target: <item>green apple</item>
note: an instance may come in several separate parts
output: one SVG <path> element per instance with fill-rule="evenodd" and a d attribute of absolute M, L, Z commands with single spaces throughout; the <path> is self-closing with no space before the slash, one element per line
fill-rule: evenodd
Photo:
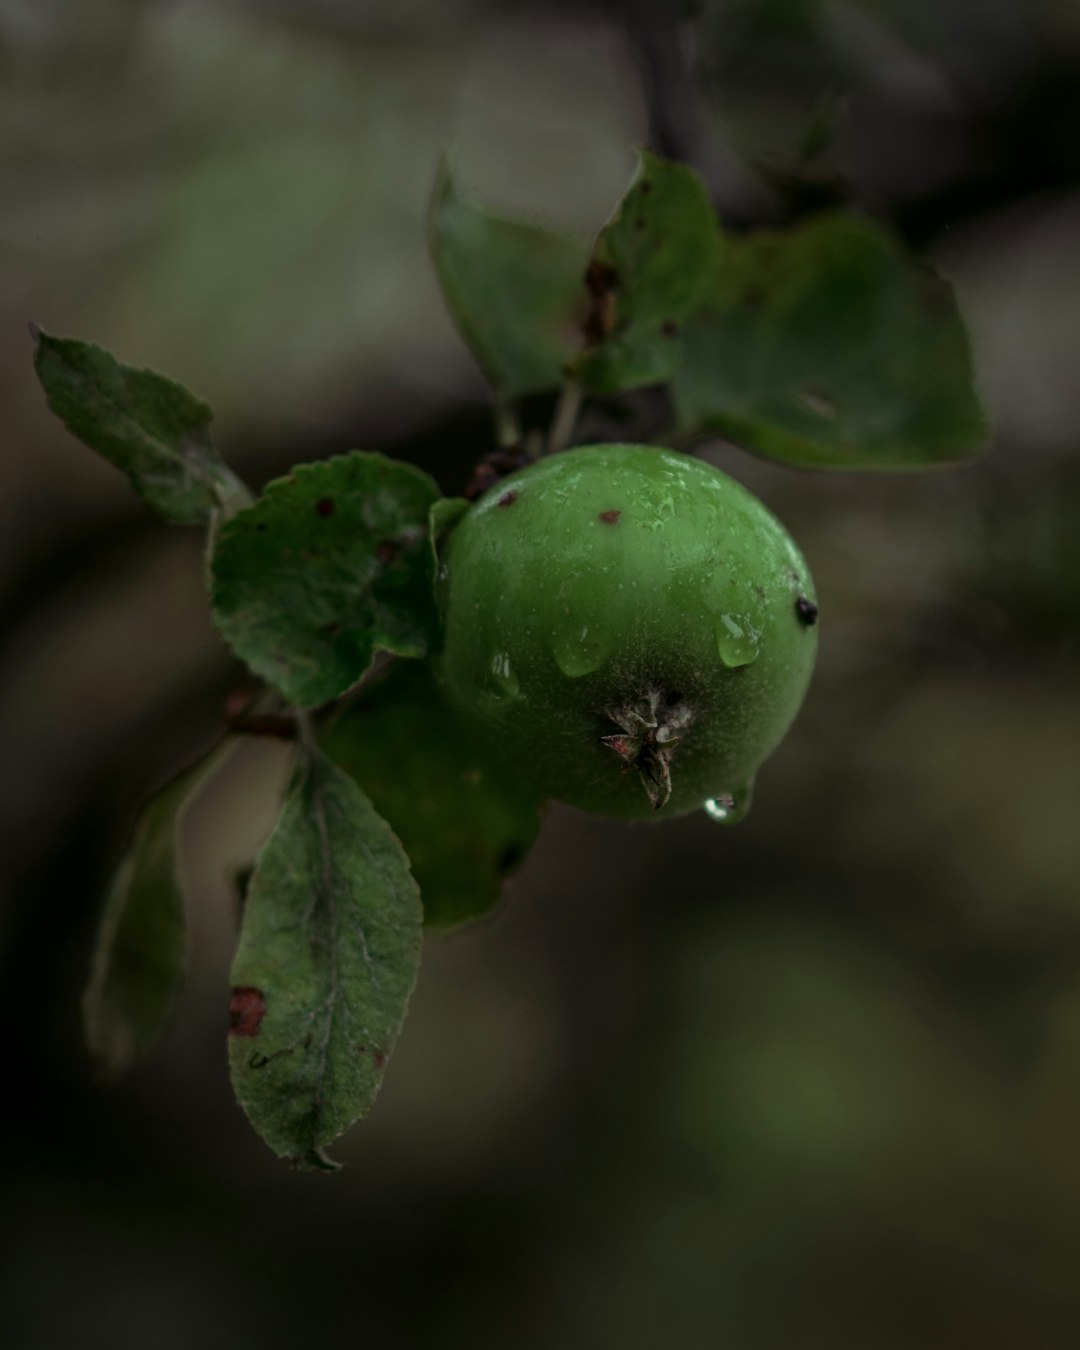
<path fill-rule="evenodd" d="M 435 666 L 447 703 L 460 721 L 515 774 L 548 797 L 619 819 L 675 816 L 706 805 L 717 819 L 735 819 L 744 811 L 755 771 L 783 738 L 803 699 L 815 661 L 817 606 L 807 565 L 785 529 L 757 498 L 731 478 L 700 459 L 653 447 L 617 444 L 582 447 L 540 460 L 495 485 L 467 512 L 443 547 L 438 584 L 445 638 Z"/>

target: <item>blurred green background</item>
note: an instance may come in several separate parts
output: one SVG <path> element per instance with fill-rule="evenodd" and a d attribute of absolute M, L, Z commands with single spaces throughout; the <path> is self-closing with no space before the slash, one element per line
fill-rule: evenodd
<path fill-rule="evenodd" d="M 1074 0 L 712 0 L 697 4 L 435 0 L 0 0 L 0 753 L 0 991 L 5 1019 L 0 1344 L 11 1350 L 265 1350 L 302 1345 L 833 1350 L 1071 1348 L 1080 1342 L 1080 15 Z M 828 476 L 775 468 L 718 443 L 704 453 L 760 494 L 793 530 L 814 572 L 822 605 L 821 660 L 810 698 L 791 736 L 760 776 L 754 813 L 734 831 L 697 819 L 635 830 L 552 809 L 535 852 L 490 920 L 429 944 L 411 1014 L 376 1109 L 339 1150 L 349 1167 L 333 1180 L 289 1173 L 251 1133 L 229 1093 L 222 1031 L 236 910 L 231 877 L 267 829 L 281 752 L 253 745 L 187 821 L 195 964 L 180 1022 L 154 1059 L 110 1091 L 97 1085 L 79 1044 L 78 1002 L 100 890 L 142 790 L 213 736 L 234 671 L 208 624 L 195 532 L 160 528 L 117 476 L 51 419 L 32 374 L 28 319 L 178 377 L 216 407 L 218 445 L 256 485 L 295 463 L 356 445 L 410 457 L 456 493 L 491 436 L 482 383 L 442 309 L 424 247 L 424 206 L 440 152 L 452 142 L 470 184 L 507 206 L 595 227 L 624 186 L 636 140 L 694 160 L 733 226 L 778 222 L 838 196 L 890 222 L 955 284 L 970 322 L 996 442 L 978 465 L 920 476 Z"/>

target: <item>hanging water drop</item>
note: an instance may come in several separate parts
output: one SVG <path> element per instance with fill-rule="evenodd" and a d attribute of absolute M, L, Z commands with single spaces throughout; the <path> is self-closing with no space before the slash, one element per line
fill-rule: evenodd
<path fill-rule="evenodd" d="M 751 780 L 732 791 L 719 793 L 704 802 L 703 808 L 707 816 L 716 823 L 726 825 L 736 824 L 746 816 L 752 803 L 753 781 Z"/>
<path fill-rule="evenodd" d="M 733 813 L 734 807 L 733 799 L 727 794 L 721 794 L 714 798 L 707 799 L 704 804 L 704 810 L 710 819 L 718 823 L 730 823 L 730 818 Z"/>

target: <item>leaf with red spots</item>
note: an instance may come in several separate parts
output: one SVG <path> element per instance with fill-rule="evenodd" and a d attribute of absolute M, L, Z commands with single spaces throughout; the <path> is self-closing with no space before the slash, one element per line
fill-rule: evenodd
<path fill-rule="evenodd" d="M 59 338 L 34 328 L 36 372 L 46 393 L 49 407 L 81 441 L 128 475 L 136 492 L 166 520 L 176 523 L 202 523 L 218 510 L 228 514 L 251 502 L 250 494 L 213 448 L 209 431 L 212 415 L 210 407 L 179 384 L 151 370 L 125 366 L 102 348 L 80 341 Z"/>
<path fill-rule="evenodd" d="M 572 369 L 585 388 L 605 394 L 669 380 L 679 361 L 681 324 L 704 300 L 713 281 L 719 254 L 717 221 L 702 179 L 687 166 L 669 162 L 642 150 L 637 174 L 614 214 L 599 235 L 585 281 L 591 300 L 584 331 L 586 345 Z"/>
<path fill-rule="evenodd" d="M 433 195 L 429 221 L 430 248 L 445 300 L 458 328 L 492 387 L 511 398 L 557 386 L 566 364 L 576 349 L 586 299 L 582 280 L 588 256 L 588 243 L 546 225 L 495 213 L 461 189 L 449 165 L 444 165 Z"/>
<path fill-rule="evenodd" d="M 671 385 L 679 424 L 687 434 L 716 433 L 763 456 L 803 466 L 857 469 L 917 467 L 969 458 L 981 448 L 988 432 L 975 388 L 968 338 L 951 289 L 878 224 L 850 213 L 831 213 L 784 231 L 769 231 L 726 243 L 722 266 L 706 304 L 683 329 L 683 361 Z"/>
<path fill-rule="evenodd" d="M 85 1036 L 91 1052 L 109 1077 L 117 1076 L 154 1047 L 170 1023 L 181 988 L 186 950 L 184 902 L 179 876 L 177 835 L 185 807 L 234 742 L 224 742 L 169 782 L 144 804 L 129 848 L 110 881 L 98 929 L 94 959 L 82 1006 Z"/>
<path fill-rule="evenodd" d="M 229 1007 L 229 1035 L 247 1038 L 257 1036 L 261 1022 L 266 1010 L 265 998 L 260 990 L 248 987 L 239 987 L 232 990 Z"/>
<path fill-rule="evenodd" d="M 401 844 L 355 781 L 318 751 L 308 750 L 290 785 L 278 824 L 258 859 L 245 906 L 241 938 L 232 969 L 233 1005 L 245 1034 L 230 1034 L 229 1053 L 235 1094 L 255 1129 L 276 1153 L 305 1168 L 333 1168 L 323 1149 L 369 1109 L 378 1091 L 386 1060 L 398 1036 L 419 966 L 422 914 L 418 890 Z"/>
<path fill-rule="evenodd" d="M 371 453 L 355 452 L 298 468 L 292 474 L 269 485 L 258 502 L 229 521 L 219 533 L 212 564 L 212 594 L 215 623 L 238 656 L 292 702 L 311 707 L 332 699 L 361 679 L 379 649 L 414 658 L 428 653 L 438 629 L 432 592 L 434 565 L 428 513 L 440 496 L 434 481 L 415 467 Z"/>

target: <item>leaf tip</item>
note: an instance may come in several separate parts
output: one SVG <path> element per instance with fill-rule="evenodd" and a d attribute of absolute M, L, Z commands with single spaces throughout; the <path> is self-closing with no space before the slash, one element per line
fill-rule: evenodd
<path fill-rule="evenodd" d="M 110 1089 L 116 1087 L 132 1065 L 134 1054 L 124 1047 L 105 1044 L 95 1039 L 90 1029 L 84 1029 L 84 1040 L 89 1054 L 93 1081 L 96 1086 L 103 1089 Z"/>
<path fill-rule="evenodd" d="M 229 1006 L 229 1018 L 228 1035 L 245 1038 L 256 1036 L 266 1011 L 266 1000 L 261 990 L 248 986 L 232 988 Z"/>
<path fill-rule="evenodd" d="M 456 144 L 451 143 L 445 146 L 440 154 L 437 172 L 437 182 L 453 177 L 457 169 L 459 150 Z"/>
<path fill-rule="evenodd" d="M 633 151 L 637 158 L 639 167 L 643 169 L 652 163 L 657 163 L 660 157 L 650 150 L 646 143 L 640 142 L 633 145 Z"/>
<path fill-rule="evenodd" d="M 329 1175 L 337 1173 L 343 1170 L 343 1165 L 329 1157 L 322 1148 L 316 1146 L 305 1153 L 289 1157 L 287 1161 L 296 1170 L 310 1172 L 317 1172 Z"/>
<path fill-rule="evenodd" d="M 132 1066 L 138 1057 L 131 1028 L 115 1016 L 109 1017 L 102 1006 L 101 992 L 95 979 L 82 994 L 82 1024 L 83 1038 L 92 1066 L 93 1081 L 100 1087 L 109 1088 L 116 1086 Z"/>
<path fill-rule="evenodd" d="M 438 243 L 437 233 L 438 223 L 437 217 L 441 207 L 457 193 L 457 149 L 453 146 L 446 146 L 439 157 L 433 181 L 428 205 L 427 222 L 429 245 L 434 251 Z"/>

